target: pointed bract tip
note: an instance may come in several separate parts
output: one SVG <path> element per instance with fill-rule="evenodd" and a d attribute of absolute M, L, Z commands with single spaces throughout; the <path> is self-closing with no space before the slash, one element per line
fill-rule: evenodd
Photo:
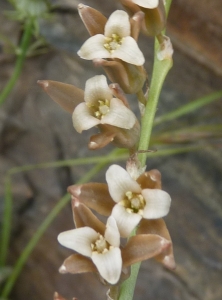
<path fill-rule="evenodd" d="M 161 242 L 162 250 L 165 250 L 171 246 L 172 244 L 170 241 L 164 238 L 162 238 Z"/>
<path fill-rule="evenodd" d="M 80 203 L 79 199 L 74 197 L 74 196 L 71 197 L 72 201 L 72 207 L 75 208 L 73 207 L 77 207 L 81 204 Z"/>
<path fill-rule="evenodd" d="M 174 259 L 172 255 L 167 255 L 166 257 L 165 255 L 163 262 L 164 266 L 171 270 L 175 270 L 176 268 L 176 264 Z"/>
<path fill-rule="evenodd" d="M 87 6 L 81 3 L 79 4 L 78 5 L 78 9 L 82 9 L 83 8 Z"/>
<path fill-rule="evenodd" d="M 59 293 L 55 292 L 54 294 L 54 298 L 52 299 L 57 300 L 66 300 L 66 299 L 62 297 Z"/>
<path fill-rule="evenodd" d="M 46 88 L 50 85 L 49 84 L 47 80 L 39 80 L 38 79 L 37 84 L 43 88 L 44 89 L 48 89 Z"/>
<path fill-rule="evenodd" d="M 67 269 L 66 269 L 65 265 L 62 265 L 59 269 L 59 273 L 63 274 L 67 273 Z"/>
<path fill-rule="evenodd" d="M 88 145 L 89 149 L 94 150 L 98 148 L 98 144 L 92 141 L 91 142 L 90 141 Z"/>
<path fill-rule="evenodd" d="M 80 195 L 81 191 L 81 186 L 83 185 L 72 185 L 68 187 L 67 190 L 73 197 L 78 197 Z"/>

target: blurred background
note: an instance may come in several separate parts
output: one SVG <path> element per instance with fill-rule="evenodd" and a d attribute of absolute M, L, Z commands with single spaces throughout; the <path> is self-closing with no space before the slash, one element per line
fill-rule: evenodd
<path fill-rule="evenodd" d="M 222 294 L 222 157 L 222 131 L 218 125 L 222 118 L 222 104 L 221 99 L 182 118 L 171 121 L 155 129 L 152 148 L 158 150 L 158 147 L 198 145 L 200 150 L 170 156 L 151 158 L 147 160 L 147 169 L 157 168 L 162 172 L 163 189 L 172 196 L 172 205 L 170 213 L 165 219 L 173 241 L 177 269 L 173 271 L 166 270 L 163 266 L 150 259 L 142 264 L 135 293 L 136 300 L 222 300 Z M 68 159 L 102 155 L 114 148 L 110 146 L 96 152 L 90 152 L 87 148 L 88 140 L 93 131 L 77 134 L 72 125 L 71 116 L 54 103 L 37 85 L 37 79 L 47 79 L 61 81 L 83 88 L 87 79 L 97 74 L 103 74 L 103 70 L 94 68 L 92 62 L 81 60 L 76 53 L 88 36 L 87 32 L 78 15 L 77 6 L 80 2 L 76 0 L 51 1 L 53 5 L 49 18 L 39 20 L 40 32 L 44 42 L 37 50 L 36 54 L 27 58 L 21 75 L 14 89 L 0 109 L 0 200 L 1 220 L 3 216 L 4 182 L 7 171 L 12 167 Z M 166 79 L 158 107 L 157 116 L 170 111 L 201 97 L 222 89 L 222 25 L 220 0 L 202 1 L 186 0 L 173 0 L 166 31 L 174 46 L 174 65 Z M 106 290 L 92 274 L 80 275 L 62 275 L 57 272 L 64 259 L 73 252 L 60 246 L 57 241 L 57 235 L 62 231 L 74 228 L 71 208 L 68 204 L 59 214 L 40 240 L 25 265 L 17 280 L 9 299 L 16 300 L 43 300 L 52 299 L 55 290 L 68 299 L 76 296 L 78 300 L 89 299 L 105 299 Z M 39 226 L 58 201 L 66 192 L 67 186 L 73 184 L 93 166 L 83 166 L 40 169 L 19 173 L 12 176 L 13 207 L 12 232 L 10 243 L 10 251 L 7 264 L 12 267 L 24 248 Z M 18 21 L 10 19 L 5 12 L 13 8 L 7 0 L 0 0 L 0 90 L 4 87 L 12 74 L 15 62 L 15 56 L 6 37 L 17 46 L 22 34 L 22 26 Z M 151 77 L 153 57 L 153 39 L 140 35 L 139 44 L 146 58 L 146 69 Z M 97 9 L 107 16 L 116 9 L 121 7 L 118 1 L 90 0 L 83 2 Z M 199 124 L 206 126 L 215 125 L 217 130 L 199 130 L 184 134 L 173 133 L 177 129 L 187 128 Z M 105 168 L 91 181 L 104 181 Z M 134 97 L 129 97 L 133 108 L 138 112 Z"/>

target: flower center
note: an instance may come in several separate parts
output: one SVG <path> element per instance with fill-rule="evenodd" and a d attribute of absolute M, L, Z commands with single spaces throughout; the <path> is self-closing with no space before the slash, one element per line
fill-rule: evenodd
<path fill-rule="evenodd" d="M 127 193 L 126 191 L 125 197 L 121 202 L 120 200 L 120 205 L 124 206 L 125 207 L 127 212 L 130 213 L 137 213 L 141 215 L 143 215 L 143 210 L 145 206 L 145 201 L 142 195 L 140 194 L 134 193 L 130 191 L 128 191 Z"/>
<path fill-rule="evenodd" d="M 122 38 L 118 35 L 114 33 L 114 34 L 111 35 L 111 37 L 105 37 L 105 39 L 104 48 L 110 52 L 111 53 L 115 50 L 119 48 L 121 46 L 122 42 Z"/>
<path fill-rule="evenodd" d="M 94 113 L 95 117 L 99 118 L 97 119 L 101 119 L 109 112 L 110 106 L 109 108 L 110 103 L 109 100 L 105 99 L 106 100 L 98 100 L 98 105 L 93 105 L 92 108 L 94 108 Z"/>
<path fill-rule="evenodd" d="M 92 251 L 95 252 L 103 254 L 107 252 L 111 246 L 110 245 L 105 239 L 102 235 L 98 234 L 98 238 L 95 242 L 91 244 Z"/>

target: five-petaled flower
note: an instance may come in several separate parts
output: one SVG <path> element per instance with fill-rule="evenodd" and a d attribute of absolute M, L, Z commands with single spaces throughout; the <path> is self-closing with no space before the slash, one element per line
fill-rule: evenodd
<path fill-rule="evenodd" d="M 116 220 L 121 236 L 126 237 L 131 233 L 134 228 L 138 225 L 142 218 L 149 219 L 158 219 L 163 217 L 168 214 L 171 202 L 171 199 L 168 193 L 159 189 L 150 189 L 148 188 L 142 189 L 139 183 L 130 176 L 128 172 L 121 167 L 117 165 L 113 165 L 106 171 L 106 178 L 108 185 L 109 192 L 112 198 L 117 204 L 113 208 L 112 215 Z"/>
<path fill-rule="evenodd" d="M 105 75 L 98 75 L 91 78 L 86 81 L 85 92 L 84 96 L 85 102 L 79 104 L 75 109 L 73 113 L 73 124 L 78 133 L 81 133 L 83 129 L 84 131 L 100 124 L 107 124 L 121 128 L 126 129 L 131 129 L 134 125 L 136 121 L 136 117 L 132 111 L 128 108 L 125 105 L 120 99 L 114 97 L 107 83 Z"/>
<path fill-rule="evenodd" d="M 100 58 L 115 59 L 115 58 L 120 59 L 128 63 L 140 66 L 144 64 L 145 60 L 143 54 L 139 48 L 136 41 L 130 36 L 131 32 L 131 27 L 128 14 L 124 11 L 118 10 L 111 14 L 105 26 L 104 34 L 97 34 L 91 37 L 86 41 L 78 52 L 78 54 L 81 58 L 91 60 Z"/>
<path fill-rule="evenodd" d="M 119 280 L 122 268 L 122 260 L 120 248 L 120 235 L 114 218 L 110 216 L 107 221 L 106 228 L 104 234 L 96 231 L 92 228 L 88 227 L 83 227 L 75 229 L 60 233 L 58 237 L 58 240 L 60 244 L 77 252 L 83 255 L 83 256 L 90 257 L 98 270 L 100 274 L 105 280 L 111 284 L 115 284 Z"/>

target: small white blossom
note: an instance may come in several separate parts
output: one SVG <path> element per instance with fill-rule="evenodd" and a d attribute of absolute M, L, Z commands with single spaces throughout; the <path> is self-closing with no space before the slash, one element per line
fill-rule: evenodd
<path fill-rule="evenodd" d="M 111 284 L 115 284 L 119 280 L 122 268 L 122 260 L 120 247 L 120 235 L 114 218 L 110 216 L 107 221 L 106 229 L 104 235 L 95 231 L 95 230 L 89 227 L 82 227 L 64 232 L 60 233 L 58 237 L 58 240 L 60 244 L 75 251 L 84 256 L 91 258 L 101 276 L 108 282 Z"/>
<path fill-rule="evenodd" d="M 117 58 L 122 60 L 128 63 L 140 66 L 144 64 L 145 60 L 143 55 L 138 46 L 136 41 L 130 36 L 131 31 L 131 27 L 128 14 L 124 11 L 118 10 L 111 14 L 105 26 L 105 30 L 104 35 L 100 34 L 97 34 L 91 37 L 86 41 L 78 52 L 79 56 L 84 59 L 90 60 L 102 58 L 108 58 L 112 59 Z"/>
<path fill-rule="evenodd" d="M 131 129 L 134 125 L 136 121 L 136 117 L 132 111 L 124 105 L 122 101 L 118 98 L 114 98 L 108 85 L 106 79 L 105 75 L 98 75 L 86 81 L 84 102 L 79 104 L 75 109 L 72 116 L 74 128 L 80 133 L 84 130 L 89 129 L 100 124 L 107 124 L 121 128 L 127 129 Z"/>
<path fill-rule="evenodd" d="M 159 189 L 142 189 L 136 180 L 132 179 L 128 172 L 121 167 L 117 165 L 113 165 L 106 171 L 106 180 L 108 185 L 109 192 L 113 200 L 117 203 L 114 207 L 112 211 L 112 215 L 116 220 L 121 236 L 125 237 L 129 236 L 132 231 L 138 224 L 142 218 L 149 219 L 156 219 L 161 218 L 168 214 L 171 202 L 171 199 L 168 193 Z"/>

